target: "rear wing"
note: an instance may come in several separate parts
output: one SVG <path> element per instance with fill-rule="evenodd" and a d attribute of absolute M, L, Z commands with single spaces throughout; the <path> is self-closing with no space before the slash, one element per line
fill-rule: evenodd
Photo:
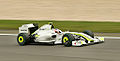
<path fill-rule="evenodd" d="M 20 27 L 19 28 L 19 33 L 26 33 L 31 34 L 37 30 L 38 29 L 38 25 L 34 24 L 25 24 Z"/>

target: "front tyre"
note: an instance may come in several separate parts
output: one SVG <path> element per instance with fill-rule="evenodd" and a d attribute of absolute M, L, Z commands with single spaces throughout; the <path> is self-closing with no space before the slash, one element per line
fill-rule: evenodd
<path fill-rule="evenodd" d="M 17 40 L 18 44 L 21 46 L 23 46 L 29 43 L 29 35 L 26 33 L 20 33 L 19 35 L 18 33 Z"/>
<path fill-rule="evenodd" d="M 62 42 L 64 46 L 68 47 L 72 46 L 72 41 L 75 40 L 74 36 L 72 34 L 68 33 L 64 34 L 62 38 Z"/>
<path fill-rule="evenodd" d="M 94 33 L 92 31 L 86 30 L 82 32 L 92 37 L 93 39 L 94 37 Z"/>

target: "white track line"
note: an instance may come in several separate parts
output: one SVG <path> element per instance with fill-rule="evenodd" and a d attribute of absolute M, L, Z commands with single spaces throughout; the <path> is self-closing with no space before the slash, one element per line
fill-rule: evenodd
<path fill-rule="evenodd" d="M 0 36 L 17 36 L 19 34 L 0 34 Z"/>
<path fill-rule="evenodd" d="M 106 36 L 102 36 L 103 37 L 106 39 L 120 39 L 120 37 L 112 37 Z M 19 34 L 0 34 L 0 36 L 17 36 Z M 101 37 L 101 36 L 97 36 L 97 37 Z"/>
<path fill-rule="evenodd" d="M 105 39 L 120 39 L 120 37 L 112 37 L 104 36 Z"/>

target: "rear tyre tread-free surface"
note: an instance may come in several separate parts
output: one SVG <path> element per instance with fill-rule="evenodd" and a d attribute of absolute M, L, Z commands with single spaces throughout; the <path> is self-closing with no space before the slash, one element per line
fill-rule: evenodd
<path fill-rule="evenodd" d="M 30 39 L 28 34 L 26 33 L 20 33 L 19 35 L 18 33 L 17 40 L 17 41 L 20 46 L 24 46 L 28 44 L 29 44 Z"/>

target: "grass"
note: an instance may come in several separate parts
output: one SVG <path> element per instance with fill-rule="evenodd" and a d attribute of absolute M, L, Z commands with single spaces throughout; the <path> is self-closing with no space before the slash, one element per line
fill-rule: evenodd
<path fill-rule="evenodd" d="M 120 33 L 120 22 L 93 22 L 79 21 L 27 21 L 29 20 L 25 21 L 13 20 L 0 20 L 0 29 L 12 30 L 10 29 L 14 30 L 12 29 L 19 29 L 17 28 L 24 24 L 33 23 L 38 23 L 39 25 L 40 26 L 41 26 L 48 23 L 49 22 L 53 22 L 53 23 L 56 29 L 57 28 L 58 28 L 62 30 L 63 31 L 69 31 L 67 30 L 72 31 L 81 32 L 85 30 L 90 30 L 94 32 L 99 32 L 114 33 Z"/>

